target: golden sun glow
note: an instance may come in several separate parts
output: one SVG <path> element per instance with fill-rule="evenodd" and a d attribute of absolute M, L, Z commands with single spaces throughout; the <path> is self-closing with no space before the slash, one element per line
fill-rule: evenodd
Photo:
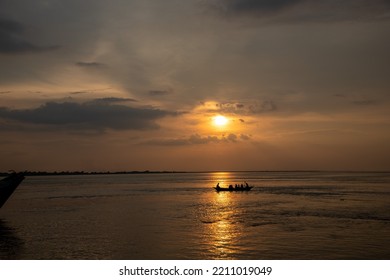
<path fill-rule="evenodd" d="M 228 123 L 228 119 L 225 117 L 221 115 L 220 115 L 213 117 L 213 122 L 215 126 L 221 127 L 226 125 Z"/>

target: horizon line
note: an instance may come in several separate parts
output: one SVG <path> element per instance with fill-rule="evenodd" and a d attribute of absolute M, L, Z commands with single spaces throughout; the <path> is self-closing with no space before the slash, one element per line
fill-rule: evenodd
<path fill-rule="evenodd" d="M 109 174 L 113 175 L 130 174 L 162 174 L 171 173 L 169 174 L 178 173 L 229 173 L 227 172 L 236 173 L 243 172 L 250 173 L 261 172 L 265 173 L 270 172 L 329 172 L 341 173 L 343 172 L 352 173 L 390 173 L 390 170 L 330 170 L 310 169 L 280 170 L 207 170 L 197 171 L 163 170 L 147 170 L 115 171 L 84 171 L 86 170 L 78 171 L 34 171 L 26 170 L 17 172 L 13 170 L 10 170 L 7 172 L 0 171 L 0 176 L 4 176 L 8 175 L 12 173 L 21 173 L 27 176 L 52 175 L 100 175 Z"/>

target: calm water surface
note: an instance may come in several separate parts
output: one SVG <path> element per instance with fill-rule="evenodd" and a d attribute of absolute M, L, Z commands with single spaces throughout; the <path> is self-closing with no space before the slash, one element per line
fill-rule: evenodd
<path fill-rule="evenodd" d="M 223 173 L 212 173 L 104 175 L 27 177 L 0 211 L 0 259 L 390 259 L 390 173 L 275 172 L 243 172 Z M 222 186 L 246 181 L 255 187 L 248 193 L 217 193 L 212 188 L 218 181 Z"/>

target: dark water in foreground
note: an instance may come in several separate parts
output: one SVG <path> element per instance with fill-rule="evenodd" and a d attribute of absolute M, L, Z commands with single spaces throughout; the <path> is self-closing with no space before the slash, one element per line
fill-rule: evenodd
<path fill-rule="evenodd" d="M 142 174 L 132 175 L 99 175 L 28 177 L 21 185 L 0 211 L 0 259 L 390 259 L 390 173 L 275 172 L 229 173 Z M 245 180 L 256 188 L 247 193 L 217 193 L 211 188 L 219 181 L 222 187 L 229 183 L 240 183 Z"/>

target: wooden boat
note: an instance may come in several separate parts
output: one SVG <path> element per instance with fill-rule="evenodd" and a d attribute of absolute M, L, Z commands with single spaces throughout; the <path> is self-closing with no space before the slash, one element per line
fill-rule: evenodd
<path fill-rule="evenodd" d="M 20 173 L 14 173 L 1 180 L 0 181 L 0 209 L 9 198 L 18 186 L 24 179 L 25 177 Z"/>
<path fill-rule="evenodd" d="M 235 187 L 231 188 L 219 187 L 214 187 L 214 189 L 218 192 L 222 191 L 235 192 L 242 192 L 249 191 L 254 187 L 252 186 L 246 186 L 248 187 L 240 188 L 233 188 Z"/>

